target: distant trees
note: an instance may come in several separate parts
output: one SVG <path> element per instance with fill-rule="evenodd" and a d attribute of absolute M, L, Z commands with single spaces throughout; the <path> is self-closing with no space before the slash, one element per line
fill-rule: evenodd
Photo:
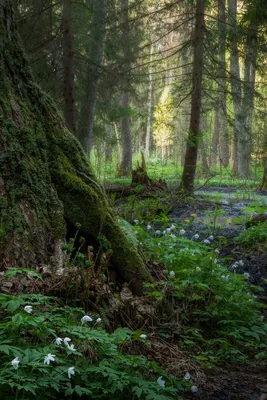
<path fill-rule="evenodd" d="M 92 10 L 93 14 L 90 32 L 89 35 L 87 55 L 87 73 L 84 81 L 85 89 L 82 98 L 78 129 L 78 137 L 83 147 L 88 155 L 89 157 L 93 144 L 93 131 L 95 119 L 97 96 L 97 91 L 101 72 L 104 53 L 106 30 L 107 0 L 92 0 L 93 8 Z"/>
<path fill-rule="evenodd" d="M 261 136 L 256 128 L 255 99 L 261 96 L 264 102 L 263 85 L 264 80 L 266 52 L 264 44 L 266 34 L 263 27 L 266 20 L 264 0 L 245 0 L 241 9 L 241 0 L 214 0 L 205 3 L 205 35 L 202 80 L 200 95 L 203 101 L 200 107 L 200 114 L 204 121 L 200 130 L 196 111 L 192 121 L 192 107 L 190 100 L 195 94 L 196 78 L 193 65 L 195 44 L 194 33 L 197 2 L 187 2 L 147 0 L 136 2 L 132 0 L 93 0 L 87 3 L 68 0 L 62 2 L 22 0 L 17 3 L 17 17 L 24 44 L 35 76 L 42 88 L 50 93 L 64 114 L 69 129 L 76 134 L 86 151 L 93 158 L 100 172 L 103 158 L 109 163 L 113 152 L 119 175 L 128 175 L 132 167 L 132 154 L 144 150 L 147 157 L 153 155 L 166 161 L 173 156 L 177 165 L 185 164 L 186 176 L 195 176 L 198 163 L 202 163 L 199 173 L 217 168 L 219 161 L 221 168 L 232 168 L 234 174 L 244 179 L 249 178 L 251 162 L 256 163 L 262 141 Z M 162 98 L 167 91 L 170 107 L 163 113 L 159 124 L 159 111 L 163 107 Z M 198 158 L 197 146 L 201 143 L 202 151 Z M 184 172 L 181 187 L 185 184 L 186 177 Z M 166 133 L 168 144 L 164 144 Z M 199 139 L 194 143 L 196 134 Z M 192 189 L 192 181 L 188 186 Z"/>

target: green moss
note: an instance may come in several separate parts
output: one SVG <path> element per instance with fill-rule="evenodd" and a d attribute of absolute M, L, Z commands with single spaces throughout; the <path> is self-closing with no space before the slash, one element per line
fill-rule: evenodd
<path fill-rule="evenodd" d="M 142 292 L 142 283 L 151 279 L 142 259 L 118 225 L 109 207 L 103 190 L 95 178 L 90 164 L 79 143 L 66 128 L 52 100 L 43 94 L 35 84 L 23 53 L 13 24 L 11 8 L 5 7 L 5 15 L 0 15 L 0 31 L 3 39 L 0 43 L 0 51 L 2 58 L 0 64 L 1 77 L 4 82 L 0 89 L 0 168 L 5 187 L 0 202 L 0 223 L 3 227 L 5 235 L 5 243 L 1 250 L 0 259 L 19 265 L 32 265 L 39 263 L 49 263 L 55 242 L 59 238 L 64 238 L 66 232 L 64 218 L 72 224 L 80 223 L 85 234 L 96 239 L 101 233 L 111 242 L 113 253 L 112 261 L 121 279 L 130 282 L 136 292 Z M 4 12 L 0 7 L 0 14 Z"/>

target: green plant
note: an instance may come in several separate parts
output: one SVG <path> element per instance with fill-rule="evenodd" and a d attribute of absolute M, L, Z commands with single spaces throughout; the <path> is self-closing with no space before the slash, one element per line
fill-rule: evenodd
<path fill-rule="evenodd" d="M 253 248 L 251 247 L 266 246 L 267 244 L 267 222 L 262 222 L 247 229 L 240 233 L 236 239 L 235 237 L 235 243 L 248 247 Z"/>
<path fill-rule="evenodd" d="M 256 353 L 265 343 L 267 328 L 260 315 L 261 304 L 257 300 L 255 294 L 259 289 L 250 287 L 245 280 L 245 276 L 231 272 L 223 264 L 224 260 L 218 258 L 218 251 L 213 244 L 205 245 L 196 240 L 185 238 L 184 233 L 175 228 L 165 234 L 164 238 L 154 236 L 152 232 L 148 233 L 139 226 L 135 228 L 138 232 L 139 239 L 143 244 L 143 251 L 146 252 L 147 258 L 161 262 L 166 268 L 165 279 L 146 285 L 149 290 L 147 294 L 154 299 L 163 324 L 167 324 L 167 330 L 160 330 L 164 337 L 175 334 L 175 319 L 179 312 L 179 321 L 184 330 L 182 343 L 186 346 L 190 345 L 198 360 L 204 365 L 228 361 L 241 361 L 247 358 L 247 352 L 252 350 Z M 191 333 L 197 330 L 197 335 Z"/>
<path fill-rule="evenodd" d="M 64 306 L 60 306 L 55 298 L 38 295 L 27 295 L 11 296 L 0 294 L 1 317 L 0 328 L 0 385 L 1 399 L 29 399 L 33 396 L 37 399 L 72 399 L 76 398 L 99 399 L 124 399 L 165 400 L 177 398 L 178 393 L 183 391 L 187 383 L 170 375 L 166 375 L 156 363 L 147 361 L 144 356 L 133 356 L 123 354 L 120 349 L 127 341 L 140 340 L 133 332 L 126 328 L 120 328 L 112 333 L 108 333 L 103 329 L 101 318 L 95 314 L 85 315 L 83 309 Z M 158 376 L 163 376 L 166 381 L 165 387 L 161 387 L 157 382 Z"/>

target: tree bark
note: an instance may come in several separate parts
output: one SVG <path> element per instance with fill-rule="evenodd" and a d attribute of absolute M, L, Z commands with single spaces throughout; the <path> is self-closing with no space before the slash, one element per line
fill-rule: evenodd
<path fill-rule="evenodd" d="M 219 132 L 220 154 L 220 160 L 226 167 L 229 163 L 229 142 L 228 127 L 227 118 L 226 95 L 227 90 L 226 85 L 226 28 L 225 5 L 225 0 L 218 0 L 218 19 L 219 41 L 219 54 L 218 59 L 219 63 L 218 78 L 218 98 L 219 108 L 218 112 L 219 124 Z"/>
<path fill-rule="evenodd" d="M 207 144 L 204 139 L 204 135 L 207 130 L 207 115 L 205 110 L 204 108 L 202 115 L 201 114 L 200 127 L 201 134 L 200 143 L 200 152 L 203 172 L 204 176 L 209 176 L 210 174 L 210 170 L 208 161 L 207 148 Z"/>
<path fill-rule="evenodd" d="M 130 119 L 128 115 L 126 115 L 121 118 L 121 128 L 122 158 L 119 173 L 120 176 L 127 176 L 131 174 L 132 168 L 132 140 L 130 126 Z M 131 62 L 132 56 L 131 47 L 131 43 L 129 31 L 129 17 L 128 13 L 129 1 L 127 0 L 120 0 L 120 6 L 122 18 L 123 27 L 122 28 L 122 49 L 123 53 L 124 63 L 129 67 Z M 127 79 L 122 82 L 122 106 L 125 111 L 129 110 L 130 106 L 129 83 Z"/>
<path fill-rule="evenodd" d="M 240 178 L 247 179 L 250 173 L 250 163 L 252 147 L 252 131 L 251 133 L 254 102 L 255 82 L 256 72 L 257 50 L 257 26 L 251 23 L 248 29 L 246 48 L 246 52 L 243 96 L 241 110 L 241 116 L 240 120 L 243 122 L 238 138 L 238 175 Z"/>
<path fill-rule="evenodd" d="M 230 54 L 230 72 L 231 76 L 230 79 L 234 111 L 233 143 L 233 170 L 236 175 L 238 174 L 238 160 L 239 156 L 238 147 L 238 140 L 239 134 L 241 130 L 241 122 L 240 118 L 241 114 L 241 102 L 242 98 L 241 83 L 239 61 L 238 55 L 237 36 L 237 0 L 228 0 L 228 8 L 229 16 L 228 20 L 229 24 Z"/>
<path fill-rule="evenodd" d="M 90 34 L 88 57 L 88 70 L 86 78 L 86 88 L 84 98 L 82 102 L 78 130 L 78 137 L 84 149 L 89 157 L 93 144 L 93 137 L 94 121 L 96 109 L 97 95 L 97 90 L 99 82 L 103 57 L 106 31 L 107 0 L 93 0 L 93 11 L 92 26 Z"/>
<path fill-rule="evenodd" d="M 140 256 L 119 227 L 109 206 L 101 185 L 97 182 L 87 158 L 76 138 L 66 128 L 52 100 L 41 92 L 35 83 L 23 52 L 16 32 L 11 0 L 0 0 L 0 74 L 1 78 L 0 87 L 0 219 L 5 236 L 0 245 L 0 266 L 10 265 L 19 267 L 34 266 L 42 264 L 49 265 L 54 264 L 57 253 L 60 248 L 60 243 L 66 237 L 66 223 L 73 225 L 80 223 L 82 235 L 89 240 L 96 240 L 99 235 L 103 235 L 110 241 L 113 251 L 112 262 L 120 280 L 128 282 L 136 293 L 142 293 L 143 282 L 150 281 L 151 277 Z"/>
<path fill-rule="evenodd" d="M 219 109 L 218 104 L 216 105 L 214 123 L 213 130 L 211 147 L 210 162 L 212 166 L 217 166 L 217 164 L 219 156 L 219 136 L 220 128 Z"/>
<path fill-rule="evenodd" d="M 194 191 L 194 182 L 196 169 L 199 140 L 199 134 L 200 112 L 201 108 L 202 86 L 203 64 L 203 53 L 204 31 L 204 0 L 197 0 L 196 12 L 195 33 L 194 47 L 193 68 L 192 87 L 191 110 L 190 124 L 183 173 L 181 183 L 179 189 L 182 192 L 187 195 L 193 195 Z"/>
<path fill-rule="evenodd" d="M 64 112 L 65 122 L 70 131 L 74 134 L 76 133 L 76 116 L 75 107 L 74 84 L 74 77 L 75 73 L 74 66 L 74 43 L 73 20 L 73 4 L 72 0 L 64 0 L 63 7 L 63 18 L 62 22 L 63 36 L 63 57 L 64 79 L 64 93 L 63 91 L 64 99 Z"/>
<path fill-rule="evenodd" d="M 150 58 L 149 73 L 148 92 L 148 112 L 147 117 L 146 134 L 145 153 L 146 157 L 149 157 L 150 147 L 151 128 L 152 114 L 152 92 L 153 88 L 152 69 L 152 59 L 153 47 L 151 43 L 150 50 Z"/>

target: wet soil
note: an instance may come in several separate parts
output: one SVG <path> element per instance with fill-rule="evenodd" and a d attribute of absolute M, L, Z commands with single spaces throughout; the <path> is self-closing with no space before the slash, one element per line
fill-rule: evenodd
<path fill-rule="evenodd" d="M 184 400 L 267 400 L 267 372 L 265 367 L 253 365 L 245 365 L 247 366 L 242 366 L 229 370 L 227 365 L 225 369 L 217 368 L 213 368 L 212 370 L 206 371 L 206 380 L 205 389 L 201 389 L 196 393 L 187 393 L 183 396 Z"/>

